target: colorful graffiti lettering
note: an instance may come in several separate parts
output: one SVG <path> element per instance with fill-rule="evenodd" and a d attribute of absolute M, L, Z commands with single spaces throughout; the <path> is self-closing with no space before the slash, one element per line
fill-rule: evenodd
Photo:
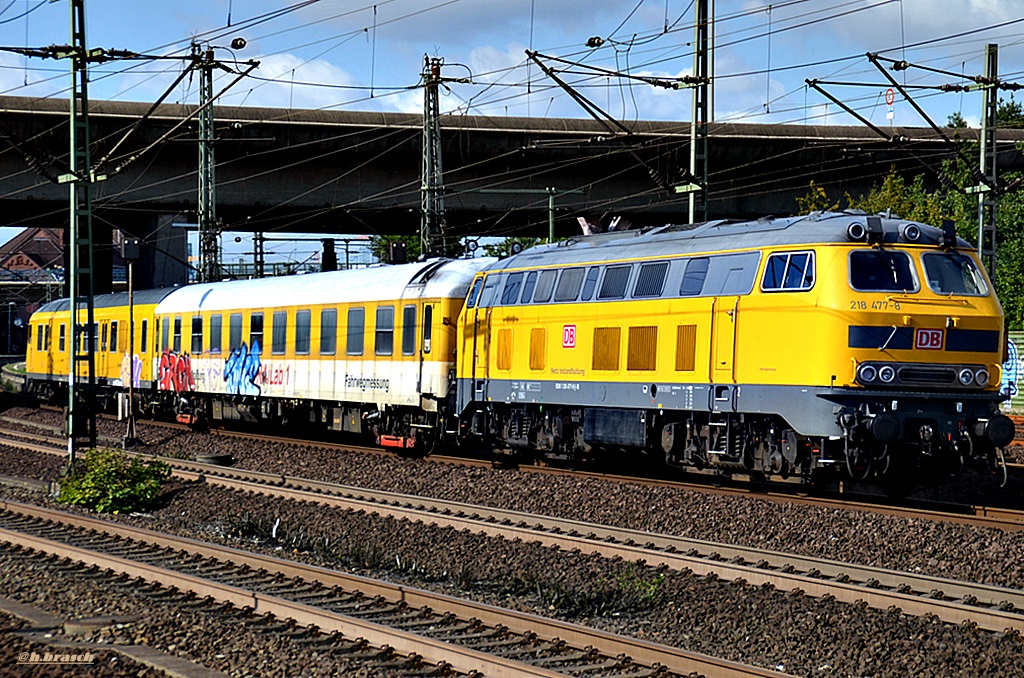
<path fill-rule="evenodd" d="M 238 348 L 234 349 L 226 360 L 223 374 L 227 393 L 243 395 L 260 395 L 261 391 L 260 387 L 256 382 L 260 374 L 260 349 L 259 342 L 254 342 L 251 351 L 244 342 Z"/>
<path fill-rule="evenodd" d="M 159 366 L 158 389 L 173 391 L 177 393 L 195 390 L 195 384 L 192 373 L 190 357 L 187 353 L 179 355 L 168 349 L 164 349 Z"/>
<path fill-rule="evenodd" d="M 1018 395 L 1018 380 L 1022 375 L 1023 370 L 1017 347 L 1014 341 L 1011 338 L 1008 342 L 1008 359 L 1002 366 L 1002 377 L 1000 391 L 1003 395 L 1014 397 Z"/>
<path fill-rule="evenodd" d="M 132 364 L 131 381 L 132 386 L 139 388 L 141 383 L 142 360 L 137 354 L 131 357 L 126 354 L 122 361 L 120 374 L 121 382 L 124 386 L 129 383 L 129 364 Z"/>

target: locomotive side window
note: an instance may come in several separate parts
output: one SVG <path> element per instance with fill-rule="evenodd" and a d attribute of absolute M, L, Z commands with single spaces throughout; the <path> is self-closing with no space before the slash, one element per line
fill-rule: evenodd
<path fill-rule="evenodd" d="M 544 303 L 550 301 L 558 271 L 556 270 L 545 270 L 540 273 L 533 301 L 536 303 Z"/>
<path fill-rule="evenodd" d="M 251 351 L 255 353 L 262 354 L 264 342 L 264 313 L 252 313 L 250 317 L 250 339 L 249 346 Z"/>
<path fill-rule="evenodd" d="M 220 354 L 222 345 L 222 318 L 221 314 L 216 314 L 211 316 L 210 321 L 210 328 L 209 349 L 212 354 Z M 143 320 L 142 327 L 142 345 L 145 346 L 145 339 L 147 331 L 147 325 L 146 320 Z"/>
<path fill-rule="evenodd" d="M 392 355 L 393 351 L 394 327 L 394 306 L 383 306 L 377 308 L 376 315 L 375 342 L 375 354 L 385 356 Z M 481 299 L 481 307 L 484 303 Z"/>
<path fill-rule="evenodd" d="M 230 314 L 229 321 L 229 344 L 228 349 L 232 352 L 241 347 L 242 341 L 242 314 Z"/>
<path fill-rule="evenodd" d="M 523 290 L 520 302 L 524 304 L 531 301 L 536 284 L 538 274 L 534 271 L 527 274 L 523 287 Z"/>
<path fill-rule="evenodd" d="M 984 296 L 988 294 L 988 288 L 981 273 L 972 259 L 959 253 L 951 251 L 939 253 L 925 253 L 922 258 L 928 284 L 931 290 L 939 294 L 950 294 L 970 296 Z"/>
<path fill-rule="evenodd" d="M 606 270 L 600 289 L 598 296 L 598 300 L 619 299 L 624 298 L 631 268 L 631 265 L 622 265 L 618 266 L 609 266 Z"/>
<path fill-rule="evenodd" d="M 575 301 L 580 291 L 582 285 L 585 272 L 585 268 L 570 268 L 562 271 L 554 295 L 554 301 L 558 302 L 567 301 Z"/>
<path fill-rule="evenodd" d="M 287 311 L 281 310 L 273 312 L 272 321 L 272 355 L 283 355 L 286 353 L 287 341 Z"/>
<path fill-rule="evenodd" d="M 355 356 L 363 355 L 365 311 L 363 307 L 349 308 L 348 315 L 347 338 L 347 354 Z"/>
<path fill-rule="evenodd" d="M 659 262 L 641 265 L 633 294 L 634 297 L 657 297 L 661 296 L 669 266 L 669 262 Z"/>
<path fill-rule="evenodd" d="M 478 277 L 474 281 L 467 296 L 466 306 L 469 308 L 475 307 L 482 283 L 483 279 L 482 277 Z"/>
<path fill-rule="evenodd" d="M 331 308 L 326 308 L 321 310 L 320 355 L 334 355 L 336 351 L 337 333 L 337 309 Z"/>
<path fill-rule="evenodd" d="M 296 311 L 295 322 L 295 350 L 297 355 L 309 355 L 310 351 L 311 335 L 311 311 L 307 309 Z"/>
<path fill-rule="evenodd" d="M 516 304 L 519 298 L 519 294 L 524 276 L 524 273 L 512 273 L 507 277 L 501 296 L 501 305 L 512 305 Z"/>
<path fill-rule="evenodd" d="M 813 288 L 815 277 L 814 252 L 797 252 L 795 253 L 779 253 L 770 255 L 766 264 L 765 271 L 761 285 L 762 291 L 781 291 L 808 290 Z"/>
<path fill-rule="evenodd" d="M 201 316 L 197 315 L 192 317 L 191 340 L 191 351 L 193 355 L 198 355 L 202 353 L 203 339 L 203 324 Z M 113 351 L 113 345 L 115 340 L 112 334 L 112 339 L 111 350 Z"/>
<path fill-rule="evenodd" d="M 706 256 L 688 260 L 681 285 L 680 290 L 680 296 L 696 296 L 700 295 L 708 272 L 709 260 Z"/>
<path fill-rule="evenodd" d="M 589 301 L 593 296 L 600 271 L 600 267 L 595 266 L 588 269 L 583 285 L 581 301 Z"/>
<path fill-rule="evenodd" d="M 904 252 L 880 249 L 851 251 L 849 258 L 850 268 L 850 285 L 854 290 L 870 292 L 875 291 L 893 291 L 916 292 L 918 287 L 909 255 Z"/>
<path fill-rule="evenodd" d="M 402 334 L 402 355 L 414 355 L 416 352 L 416 336 L 417 332 L 416 323 L 416 305 L 406 305 L 403 307 Z"/>

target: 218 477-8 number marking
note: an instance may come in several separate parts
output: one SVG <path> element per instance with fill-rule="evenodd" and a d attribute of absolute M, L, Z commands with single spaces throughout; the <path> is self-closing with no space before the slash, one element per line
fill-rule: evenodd
<path fill-rule="evenodd" d="M 887 300 L 868 302 L 864 300 L 850 300 L 850 310 L 866 310 L 869 308 L 872 310 L 900 310 L 900 305 L 898 301 L 891 301 Z"/>

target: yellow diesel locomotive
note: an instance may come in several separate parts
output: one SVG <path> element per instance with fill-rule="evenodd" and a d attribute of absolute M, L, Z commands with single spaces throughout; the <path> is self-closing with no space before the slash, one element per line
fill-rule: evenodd
<path fill-rule="evenodd" d="M 819 213 L 808 216 L 743 222 L 715 221 L 692 227 L 671 226 L 582 237 L 535 248 L 497 262 L 475 276 L 459 325 L 457 410 L 462 434 L 511 451 L 577 458 L 604 452 L 649 453 L 681 467 L 763 476 L 815 476 L 837 471 L 858 481 L 883 476 L 920 479 L 924 473 L 953 471 L 970 458 L 990 458 L 1013 438 L 1013 423 L 998 411 L 1000 368 L 1005 340 L 1002 309 L 971 248 L 954 231 L 888 217 L 849 213 Z"/>

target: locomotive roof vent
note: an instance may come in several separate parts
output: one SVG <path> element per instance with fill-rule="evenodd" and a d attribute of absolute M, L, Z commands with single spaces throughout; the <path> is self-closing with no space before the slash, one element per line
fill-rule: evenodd
<path fill-rule="evenodd" d="M 904 239 L 909 242 L 915 242 L 919 240 L 922 234 L 920 227 L 915 224 L 908 224 L 903 227 L 902 234 Z"/>
<path fill-rule="evenodd" d="M 852 222 L 847 229 L 847 236 L 852 241 L 864 241 L 866 234 L 866 230 L 863 224 L 856 222 Z"/>

